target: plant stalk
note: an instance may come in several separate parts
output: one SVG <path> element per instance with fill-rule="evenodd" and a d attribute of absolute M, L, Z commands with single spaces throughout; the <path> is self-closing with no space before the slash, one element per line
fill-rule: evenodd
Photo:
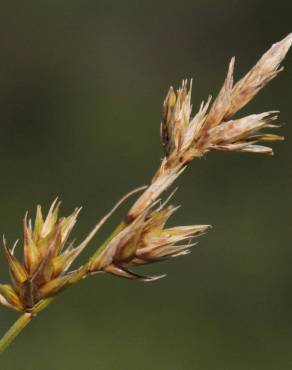
<path fill-rule="evenodd" d="M 29 313 L 23 313 L 17 320 L 10 328 L 1 339 L 0 342 L 0 353 L 2 353 L 11 343 L 17 336 L 30 322 L 33 318 L 33 314 Z"/>
<path fill-rule="evenodd" d="M 32 312 L 26 312 L 21 315 L 0 340 L 0 354 L 4 352 L 4 351 L 13 341 L 20 333 L 37 315 L 40 312 L 44 309 L 53 301 L 55 297 L 50 297 L 38 303 L 31 311 Z"/>

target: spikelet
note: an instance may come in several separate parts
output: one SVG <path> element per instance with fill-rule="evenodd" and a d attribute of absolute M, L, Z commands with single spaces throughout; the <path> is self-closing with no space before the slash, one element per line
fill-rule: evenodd
<path fill-rule="evenodd" d="M 170 228 L 165 228 L 165 224 L 169 218 L 177 209 L 173 206 L 169 206 L 165 208 L 160 207 L 154 211 L 150 209 L 145 212 L 115 237 L 111 241 L 106 248 L 92 258 L 89 268 L 90 272 L 94 272 L 103 270 L 112 274 L 134 280 L 153 281 L 165 275 L 150 277 L 136 274 L 128 270 L 127 267 L 132 266 L 147 264 L 164 260 L 168 258 L 187 254 L 192 246 L 191 240 L 195 237 L 200 235 L 208 229 L 210 225 L 182 226 Z"/>

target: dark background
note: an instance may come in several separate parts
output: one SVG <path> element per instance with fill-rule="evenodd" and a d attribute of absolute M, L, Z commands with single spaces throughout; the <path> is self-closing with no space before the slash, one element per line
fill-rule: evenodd
<path fill-rule="evenodd" d="M 41 203 L 46 210 L 56 195 L 63 199 L 62 213 L 66 214 L 79 205 L 84 207 L 74 235 L 79 241 L 99 218 L 128 190 L 147 183 L 157 167 L 162 154 L 159 136 L 161 105 L 170 83 L 177 87 L 183 78 L 194 77 L 193 101 L 195 110 L 209 93 L 216 94 L 223 81 L 230 58 L 236 56 L 236 80 L 249 69 L 269 46 L 291 31 L 291 1 L 243 1 L 85 1 L 10 1 L 0 5 L 0 206 L 1 231 L 11 242 L 22 236 L 22 217 L 27 209 L 32 215 L 37 204 Z M 280 123 L 288 123 L 278 131 L 286 136 L 286 142 L 274 145 L 275 157 L 263 157 L 250 154 L 212 153 L 205 159 L 195 161 L 179 180 L 175 203 L 183 205 L 171 224 L 210 223 L 215 227 L 200 242 L 191 255 L 143 269 L 152 273 L 168 273 L 167 279 L 150 284 L 130 282 L 104 275 L 89 279 L 70 289 L 28 327 L 0 359 L 1 370 L 132 370 L 288 370 L 292 368 L 292 168 L 291 84 L 292 67 L 290 54 L 284 63 L 287 69 L 250 103 L 243 113 L 254 113 L 276 109 L 281 110 Z M 131 203 L 127 203 L 111 220 L 87 250 L 92 253 L 124 214 Z M 3 308 L 1 312 L 0 331 L 4 332 L 18 315 Z M 0 275 L 3 282 L 9 280 L 3 253 L 0 258 Z"/>

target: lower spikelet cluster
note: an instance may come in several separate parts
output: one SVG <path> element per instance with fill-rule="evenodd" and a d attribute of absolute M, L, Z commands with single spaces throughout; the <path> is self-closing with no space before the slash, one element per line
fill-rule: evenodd
<path fill-rule="evenodd" d="M 33 228 L 31 220 L 27 220 L 27 215 L 25 216 L 24 221 L 23 250 L 23 261 L 21 261 L 15 256 L 16 243 L 11 250 L 8 246 L 4 237 L 4 250 L 8 262 L 12 285 L 0 285 L 1 298 L 3 303 L 17 310 L 23 311 L 31 308 L 42 299 L 57 292 L 67 283 L 70 276 L 67 272 L 69 268 L 81 251 L 81 248 L 74 248 L 72 244 L 67 244 L 68 238 L 76 222 L 80 208 L 75 210 L 71 215 L 66 218 L 58 218 L 58 213 L 60 204 L 55 201 L 52 205 L 44 221 L 40 205 L 37 208 L 36 216 Z"/>
<path fill-rule="evenodd" d="M 92 236 L 76 247 L 68 239 L 81 209 L 77 208 L 69 217 L 58 218 L 60 202 L 54 201 L 44 221 L 41 206 L 37 207 L 36 217 L 33 227 L 31 220 L 24 219 L 23 262 L 15 256 L 16 244 L 10 249 L 4 237 L 4 249 L 8 264 L 12 285 L 0 284 L 0 303 L 15 310 L 28 312 L 42 300 L 56 294 L 63 288 L 91 274 L 104 271 L 119 276 L 135 280 L 152 281 L 163 276 L 148 277 L 131 272 L 126 267 L 151 263 L 184 254 L 192 247 L 191 239 L 205 231 L 208 226 L 183 226 L 166 229 L 164 224 L 177 208 L 170 206 L 166 208 L 160 207 L 153 211 L 149 209 L 129 225 L 122 225 L 123 230 L 115 235 L 105 248 L 100 248 L 91 258 L 88 263 L 83 265 L 76 270 L 69 271 L 70 266 L 88 244 Z M 181 242 L 188 243 L 180 246 Z M 96 228 L 92 231 L 96 232 Z"/>

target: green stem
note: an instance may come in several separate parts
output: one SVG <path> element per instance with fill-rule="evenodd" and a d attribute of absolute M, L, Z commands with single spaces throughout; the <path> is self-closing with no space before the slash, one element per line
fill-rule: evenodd
<path fill-rule="evenodd" d="M 54 299 L 54 297 L 50 297 L 50 298 L 44 300 L 40 302 L 30 311 L 32 312 L 26 312 L 21 315 L 17 320 L 4 335 L 0 340 L 0 354 L 4 352 L 4 351 L 13 341 L 17 336 L 31 321 L 36 315 L 48 306 Z"/>
<path fill-rule="evenodd" d="M 10 328 L 2 338 L 0 341 L 0 353 L 2 353 L 10 344 L 23 329 L 29 324 L 33 317 L 34 316 L 30 313 L 23 313 L 18 319 Z"/>

